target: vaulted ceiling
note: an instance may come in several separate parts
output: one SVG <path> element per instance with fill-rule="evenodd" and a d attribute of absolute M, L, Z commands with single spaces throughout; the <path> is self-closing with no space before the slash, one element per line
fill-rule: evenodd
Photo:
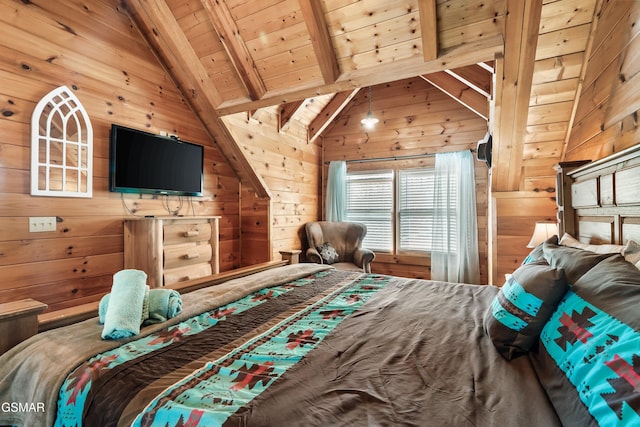
<path fill-rule="evenodd" d="M 492 187 L 499 191 L 526 189 L 528 182 L 534 186 L 538 171 L 560 160 L 568 134 L 585 62 L 597 0 L 144 0 L 121 0 L 123 5 L 243 182 L 253 185 L 258 193 L 264 195 L 261 178 L 254 172 L 221 120 L 223 115 L 279 105 L 283 127 L 296 114 L 307 99 L 314 98 L 323 109 L 311 116 L 305 116 L 311 140 L 316 138 L 362 87 L 418 76 L 444 91 L 480 116 L 486 118 L 494 134 L 494 167 Z"/>

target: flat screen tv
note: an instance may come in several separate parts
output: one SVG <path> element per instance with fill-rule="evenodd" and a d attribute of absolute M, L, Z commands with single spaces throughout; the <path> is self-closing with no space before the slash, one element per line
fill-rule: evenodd
<path fill-rule="evenodd" d="M 191 196 L 202 196 L 203 180 L 203 160 L 204 150 L 203 146 L 179 140 L 121 126 L 112 123 L 110 138 L 110 149 L 109 190 L 115 192 Z"/>

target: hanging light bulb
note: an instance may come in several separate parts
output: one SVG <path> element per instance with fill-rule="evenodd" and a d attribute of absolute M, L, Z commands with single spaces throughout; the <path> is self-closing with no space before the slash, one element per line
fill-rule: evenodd
<path fill-rule="evenodd" d="M 364 127 L 368 129 L 372 129 L 379 121 L 376 117 L 373 116 L 371 109 L 371 88 L 369 85 L 368 92 L 368 112 L 366 116 L 361 120 L 361 124 L 365 126 Z"/>

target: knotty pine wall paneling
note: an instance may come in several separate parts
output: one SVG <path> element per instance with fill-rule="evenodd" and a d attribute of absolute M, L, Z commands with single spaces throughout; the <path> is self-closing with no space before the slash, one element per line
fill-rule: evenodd
<path fill-rule="evenodd" d="M 638 113 L 640 106 L 640 2 L 632 0 L 618 0 L 614 1 L 603 1 L 599 13 L 592 49 L 588 61 L 583 85 L 565 154 L 564 161 L 589 159 L 596 160 L 634 145 L 640 142 L 640 129 L 638 125 Z"/>
<path fill-rule="evenodd" d="M 239 182 L 230 168 L 147 45 L 115 0 L 27 2 L 0 0 L 0 278 L 0 303 L 30 297 L 48 304 L 50 311 L 97 300 L 110 289 L 113 274 L 123 268 L 123 219 L 129 215 L 125 210 L 119 194 L 108 192 L 109 132 L 112 122 L 158 134 L 162 130 L 179 135 L 183 140 L 205 145 L 205 197 L 181 200 L 171 196 L 166 202 L 172 210 L 182 207 L 179 213 L 185 215 L 220 215 L 221 271 L 239 266 Z M 94 131 L 93 198 L 75 198 L 31 197 L 30 192 L 30 119 L 35 105 L 47 93 L 62 84 L 73 90 L 88 112 Z M 124 204 L 137 215 L 166 215 L 165 200 L 148 196 L 124 195 Z M 27 229 L 29 216 L 56 216 L 58 222 L 56 232 L 30 233 Z"/>
<path fill-rule="evenodd" d="M 597 11 L 596 30 L 573 123 L 566 146 L 562 154 L 562 161 L 581 160 L 596 160 L 640 142 L 640 131 L 637 124 L 637 112 L 640 108 L 640 63 L 638 56 L 640 49 L 637 24 L 640 17 L 640 3 L 630 0 L 601 2 L 601 10 Z M 492 270 L 494 284 L 501 285 L 504 281 L 504 274 L 510 273 L 517 267 L 530 251 L 526 246 L 533 231 L 535 221 L 556 221 L 555 188 L 550 188 L 548 184 L 553 173 L 547 159 L 558 155 L 557 151 L 541 152 L 539 146 L 531 145 L 533 137 L 538 142 L 560 138 L 567 129 L 562 124 L 544 127 L 540 125 L 529 127 L 526 147 L 535 147 L 537 151 L 524 163 L 528 177 L 540 176 L 540 181 L 526 180 L 521 187 L 523 191 L 492 194 L 492 205 L 494 222 L 491 252 L 495 264 Z M 577 63 L 570 72 L 578 76 Z M 540 165 L 535 164 L 535 155 L 540 159 Z M 525 148 L 525 157 L 529 156 Z"/>
<path fill-rule="evenodd" d="M 399 160 L 347 164 L 349 170 L 377 169 L 392 168 L 396 169 L 413 168 L 434 164 L 434 157 L 422 157 L 414 159 L 402 159 L 403 156 L 417 156 L 434 153 L 475 149 L 478 140 L 483 138 L 487 130 L 487 122 L 422 79 L 414 78 L 372 87 L 372 112 L 380 121 L 373 130 L 366 131 L 359 122 L 368 111 L 367 91 L 362 89 L 322 136 L 323 144 L 324 167 L 322 187 L 324 195 L 329 162 L 333 160 L 366 160 L 399 157 Z M 377 253 L 371 270 L 378 273 L 430 279 L 430 258 L 425 256 Z M 487 269 L 488 169 L 484 162 L 475 162 L 476 192 L 480 262 L 482 283 L 487 283 L 488 273 Z"/>
<path fill-rule="evenodd" d="M 271 203 L 254 199 L 250 194 L 242 193 L 242 222 L 248 221 L 247 226 L 257 227 L 257 234 L 265 227 L 263 236 L 242 237 L 242 258 L 248 258 L 248 262 L 259 259 L 261 249 L 265 242 L 264 237 L 270 240 L 271 259 L 280 259 L 279 250 L 302 249 L 304 237 L 302 231 L 305 223 L 317 220 L 320 216 L 321 147 L 316 143 L 308 143 L 306 128 L 296 120 L 292 120 L 285 130 L 278 130 L 278 106 L 259 109 L 249 117 L 246 113 L 239 113 L 223 117 L 223 121 L 234 137 L 241 145 L 248 159 L 265 182 L 271 193 Z M 271 230 L 266 229 L 266 224 L 256 223 L 263 217 L 255 206 L 270 210 L 268 217 Z M 242 231 L 247 229 L 243 224 Z"/>
<path fill-rule="evenodd" d="M 549 222 L 556 222 L 556 192 L 514 191 L 516 192 L 492 192 L 492 209 L 494 213 L 495 222 L 491 228 L 493 230 L 491 250 L 493 256 L 491 258 L 495 264 L 490 282 L 497 286 L 502 286 L 505 281 L 505 275 L 511 273 L 516 270 L 523 260 L 532 249 L 527 247 L 533 233 L 536 221 Z"/>
<path fill-rule="evenodd" d="M 258 197 L 251 186 L 242 186 L 240 194 L 240 208 L 241 230 L 239 245 L 241 257 L 240 261 L 242 266 L 246 266 L 264 262 L 271 260 L 278 259 L 272 251 L 270 217 L 271 219 L 271 199 Z"/>

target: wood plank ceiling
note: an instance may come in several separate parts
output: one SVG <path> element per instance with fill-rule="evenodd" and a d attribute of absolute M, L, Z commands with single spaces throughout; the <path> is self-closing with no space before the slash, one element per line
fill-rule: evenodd
<path fill-rule="evenodd" d="M 494 130 L 499 126 L 499 138 L 494 137 L 499 154 L 494 162 L 494 189 L 506 191 L 537 188 L 537 178 L 559 160 L 568 135 L 589 38 L 596 0 L 191 0 L 120 0 L 242 181 L 253 186 L 261 197 L 269 194 L 259 175 L 253 171 L 220 118 L 225 115 L 279 105 L 282 130 L 294 116 L 308 126 L 310 139 L 315 140 L 362 87 L 419 76 L 440 89 L 485 119 Z M 498 72 L 495 86 L 491 84 L 494 71 Z"/>

